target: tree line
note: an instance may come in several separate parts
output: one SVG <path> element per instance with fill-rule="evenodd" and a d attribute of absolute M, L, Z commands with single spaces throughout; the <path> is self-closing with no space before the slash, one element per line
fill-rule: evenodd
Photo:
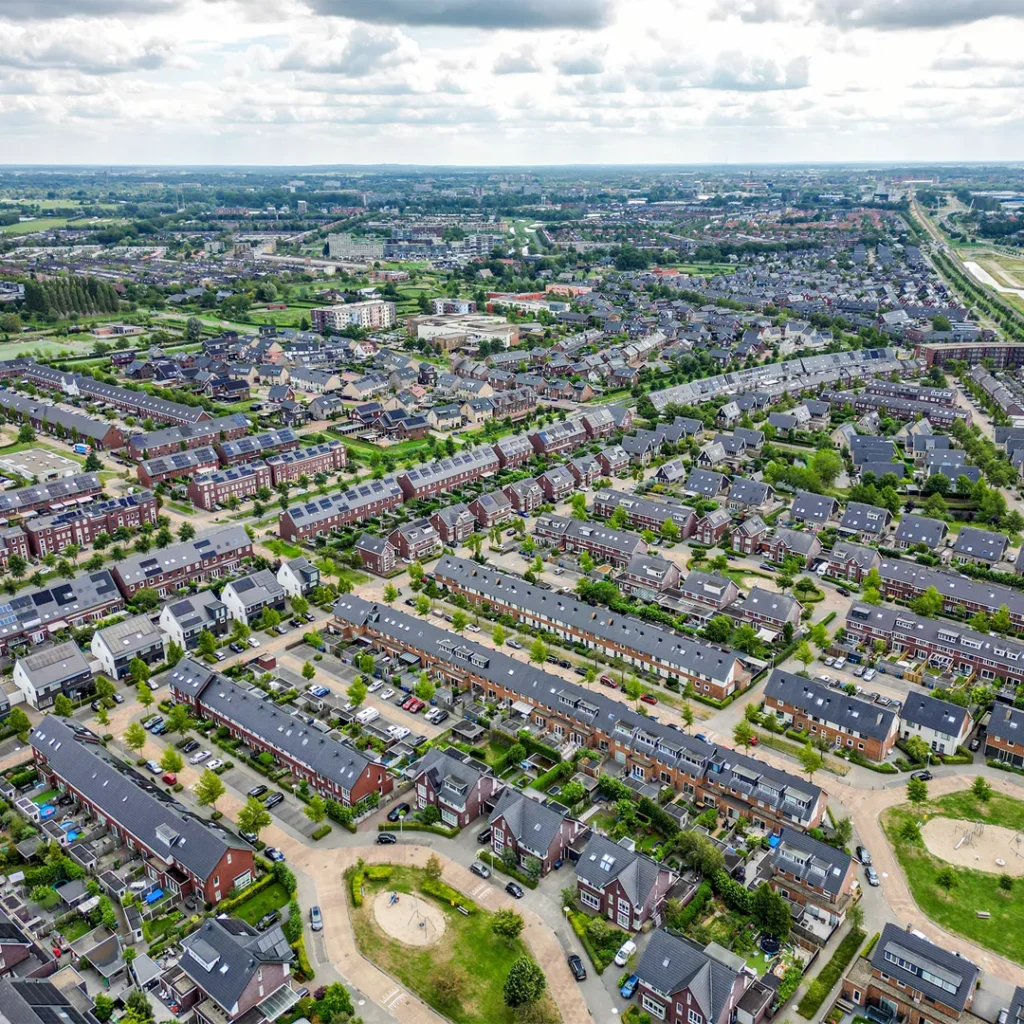
<path fill-rule="evenodd" d="M 111 284 L 92 277 L 68 275 L 45 281 L 25 281 L 25 308 L 34 313 L 46 316 L 66 317 L 74 313 L 82 314 L 115 313 L 120 307 L 119 296 Z"/>

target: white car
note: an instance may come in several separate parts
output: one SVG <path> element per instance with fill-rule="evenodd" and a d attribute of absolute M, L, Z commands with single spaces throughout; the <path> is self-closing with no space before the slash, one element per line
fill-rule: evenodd
<path fill-rule="evenodd" d="M 388 700 L 394 696 L 395 692 L 393 688 L 387 688 L 380 693 L 380 699 L 384 700 Z"/>
<path fill-rule="evenodd" d="M 506 644 L 511 648 L 519 650 L 523 649 L 523 645 L 515 639 L 507 639 Z"/>
<path fill-rule="evenodd" d="M 466 629 L 471 632 L 476 633 L 481 633 L 481 628 L 474 624 L 467 624 Z"/>
<path fill-rule="evenodd" d="M 834 667 L 837 669 L 842 669 L 846 663 L 846 659 L 842 657 L 835 660 Z"/>
<path fill-rule="evenodd" d="M 878 674 L 874 668 L 868 668 L 864 673 L 863 678 L 866 682 L 870 682 Z"/>
<path fill-rule="evenodd" d="M 396 740 L 401 740 L 408 736 L 411 731 L 407 728 L 396 725 L 392 725 L 385 731 Z"/>
<path fill-rule="evenodd" d="M 222 766 L 224 762 L 219 759 L 213 759 L 208 762 L 205 767 L 209 770 L 214 770 Z"/>
<path fill-rule="evenodd" d="M 635 953 L 637 948 L 636 943 L 631 940 L 627 940 L 620 948 L 615 955 L 614 962 L 617 966 L 625 966 L 630 956 Z"/>
<path fill-rule="evenodd" d="M 826 657 L 824 660 L 824 664 L 828 667 L 834 666 L 836 661 L 835 657 Z"/>
<path fill-rule="evenodd" d="M 254 637 L 249 637 L 247 640 L 249 647 L 254 649 L 260 647 L 260 641 Z"/>
<path fill-rule="evenodd" d="M 374 680 L 368 685 L 367 690 L 369 693 L 373 693 L 380 689 L 382 685 L 382 680 Z"/>
<path fill-rule="evenodd" d="M 211 756 L 210 751 L 206 750 L 202 750 L 193 755 L 190 759 L 190 764 L 196 765 L 201 763 L 206 760 Z"/>

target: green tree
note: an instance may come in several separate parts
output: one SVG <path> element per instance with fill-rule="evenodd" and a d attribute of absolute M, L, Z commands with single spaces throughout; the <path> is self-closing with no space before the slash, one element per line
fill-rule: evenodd
<path fill-rule="evenodd" d="M 140 682 L 136 688 L 136 694 L 139 704 L 144 708 L 149 708 L 153 702 L 153 696 L 150 687 L 144 682 Z"/>
<path fill-rule="evenodd" d="M 533 1004 L 540 998 L 546 987 L 546 978 L 539 966 L 529 956 L 522 956 L 515 960 L 511 966 L 503 987 L 504 1003 L 511 1008 L 515 1009 Z"/>
<path fill-rule="evenodd" d="M 549 648 L 540 638 L 536 638 L 531 644 L 529 656 L 531 662 L 538 664 L 543 664 L 549 655 Z"/>
<path fill-rule="evenodd" d="M 907 796 L 911 803 L 918 807 L 928 801 L 928 792 L 926 782 L 920 779 L 910 778 L 907 783 Z"/>
<path fill-rule="evenodd" d="M 785 941 L 789 934 L 791 925 L 791 917 L 788 904 L 783 897 L 774 891 L 768 883 L 764 881 L 754 893 L 752 902 L 753 916 L 763 930 L 781 941 Z"/>
<path fill-rule="evenodd" d="M 428 702 L 433 698 L 435 691 L 435 687 L 426 672 L 422 672 L 415 688 L 415 695 L 421 700 Z"/>
<path fill-rule="evenodd" d="M 174 773 L 180 772 L 183 767 L 183 759 L 179 752 L 173 747 L 165 747 L 161 756 L 160 763 L 161 767 L 165 772 Z"/>
<path fill-rule="evenodd" d="M 504 908 L 496 911 L 492 918 L 492 931 L 506 942 L 509 946 L 513 946 L 518 940 L 524 926 L 524 921 L 521 915 L 510 908 Z"/>
<path fill-rule="evenodd" d="M 267 827 L 271 824 L 272 820 L 271 816 L 259 799 L 254 797 L 249 797 L 238 813 L 236 823 L 240 831 L 258 836 Z"/>
<path fill-rule="evenodd" d="M 197 649 L 200 655 L 205 658 L 213 658 L 218 648 L 217 640 L 212 632 L 206 629 L 202 629 L 198 637 L 197 644 Z"/>
<path fill-rule="evenodd" d="M 312 823 L 319 824 L 325 820 L 327 813 L 327 808 L 326 801 L 320 796 L 315 793 L 303 811 Z"/>
<path fill-rule="evenodd" d="M 137 752 L 144 747 L 148 737 L 145 729 L 139 722 L 131 722 L 127 728 L 124 735 L 124 740 L 127 747 L 131 750 Z"/>
<path fill-rule="evenodd" d="M 949 865 L 945 865 L 938 870 L 935 877 L 937 884 L 942 888 L 948 892 L 957 886 L 959 881 L 958 875 L 953 867 Z"/>
<path fill-rule="evenodd" d="M 451 625 L 453 630 L 457 633 L 461 633 L 465 628 L 468 623 L 468 616 L 462 610 L 457 610 L 453 612 Z"/>
<path fill-rule="evenodd" d="M 351 702 L 355 705 L 361 704 L 366 697 L 368 692 L 367 685 L 361 677 L 357 677 L 349 686 L 347 690 L 347 694 Z"/>
<path fill-rule="evenodd" d="M 194 785 L 193 789 L 197 802 L 202 806 L 215 806 L 220 797 L 226 792 L 226 788 L 220 777 L 213 771 L 207 769 L 202 772 L 199 780 Z"/>
<path fill-rule="evenodd" d="M 813 775 L 823 767 L 823 758 L 821 754 L 814 749 L 809 739 L 801 751 L 799 757 L 803 770 L 807 773 L 809 781 L 813 779 Z"/>
<path fill-rule="evenodd" d="M 805 671 L 809 664 L 813 661 L 815 657 L 807 641 L 801 641 L 795 652 L 795 657 L 804 665 Z"/>
<path fill-rule="evenodd" d="M 912 736 L 906 740 L 905 747 L 908 754 L 917 764 L 929 764 L 931 752 L 929 746 L 920 736 Z"/>
<path fill-rule="evenodd" d="M 749 722 L 744 719 L 737 723 L 734 729 L 733 736 L 735 743 L 747 750 L 750 745 L 754 735 L 754 731 Z"/>
<path fill-rule="evenodd" d="M 316 676 L 316 668 L 311 662 L 307 661 L 303 664 L 302 671 L 302 675 L 304 679 L 311 680 Z"/>
<path fill-rule="evenodd" d="M 398 598 L 399 593 L 396 587 L 389 583 L 385 588 L 383 594 L 384 602 L 390 605 Z"/>
<path fill-rule="evenodd" d="M 185 704 L 174 704 L 167 714 L 165 722 L 165 732 L 170 733 L 179 733 L 183 734 L 195 726 L 195 721 L 191 715 L 189 706 Z"/>
<path fill-rule="evenodd" d="M 992 796 L 992 788 L 985 778 L 981 776 L 977 776 L 972 784 L 971 789 L 973 795 L 979 800 L 983 802 L 987 801 Z"/>
<path fill-rule="evenodd" d="M 424 595 L 420 594 L 416 599 L 416 612 L 421 616 L 425 616 L 430 612 L 431 604 L 430 599 Z"/>
<path fill-rule="evenodd" d="M 185 337 L 188 342 L 195 342 L 201 340 L 203 332 L 203 322 L 198 316 L 191 316 L 187 318 L 185 328 Z"/>
<path fill-rule="evenodd" d="M 492 639 L 495 646 L 500 647 L 504 644 L 506 637 L 504 628 L 499 624 L 495 624 L 492 633 Z"/>
<path fill-rule="evenodd" d="M 845 847 L 851 842 L 853 835 L 853 825 L 850 817 L 846 817 L 836 820 L 834 827 L 834 837 L 838 846 L 841 848 Z"/>
<path fill-rule="evenodd" d="M 27 731 L 31 728 L 31 724 L 27 715 L 20 708 L 14 707 L 7 716 L 6 725 L 16 733 L 22 733 Z"/>
<path fill-rule="evenodd" d="M 179 539 L 182 541 L 187 541 L 193 539 L 196 535 L 194 526 L 190 522 L 185 522 L 180 526 L 178 533 Z"/>
<path fill-rule="evenodd" d="M 184 647 L 172 641 L 167 645 L 166 662 L 169 667 L 173 667 L 185 656 Z"/>
<path fill-rule="evenodd" d="M 74 709 L 72 702 L 65 694 L 58 694 L 54 702 L 53 709 L 53 713 L 60 717 L 69 717 L 73 715 Z"/>

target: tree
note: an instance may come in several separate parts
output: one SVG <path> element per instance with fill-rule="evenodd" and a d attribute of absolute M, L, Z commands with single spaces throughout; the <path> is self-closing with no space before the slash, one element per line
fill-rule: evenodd
<path fill-rule="evenodd" d="M 36 437 L 35 432 L 29 423 L 23 423 L 19 430 L 18 437 L 18 443 L 29 443 L 34 441 Z"/>
<path fill-rule="evenodd" d="M 685 702 L 680 709 L 680 715 L 687 729 L 691 728 L 693 726 L 694 718 L 694 713 L 692 707 L 689 702 Z"/>
<path fill-rule="evenodd" d="M 64 694 L 59 694 L 54 701 L 53 710 L 54 714 L 61 717 L 68 717 L 73 716 L 74 708 L 70 699 Z"/>
<path fill-rule="evenodd" d="M 920 736 L 912 736 L 907 739 L 905 746 L 906 752 L 917 764 L 929 764 L 931 752 L 929 746 Z"/>
<path fill-rule="evenodd" d="M 431 604 L 430 599 L 426 596 L 421 594 L 416 599 L 416 612 L 421 616 L 425 616 L 430 612 Z"/>
<path fill-rule="evenodd" d="M 383 594 L 384 602 L 390 605 L 398 598 L 399 594 L 398 589 L 391 584 L 388 584 L 385 588 Z"/>
<path fill-rule="evenodd" d="M 456 610 L 452 615 L 452 622 L 451 620 L 452 629 L 457 633 L 461 633 L 465 628 L 468 623 L 468 616 L 462 610 Z"/>
<path fill-rule="evenodd" d="M 12 576 L 19 579 L 25 575 L 28 567 L 28 562 L 22 555 L 14 553 L 10 557 L 8 563 L 8 568 Z"/>
<path fill-rule="evenodd" d="M 267 827 L 271 824 L 272 820 L 271 816 L 259 799 L 254 797 L 249 797 L 238 813 L 236 823 L 240 831 L 257 836 Z"/>
<path fill-rule="evenodd" d="M 109 725 L 109 711 L 105 705 L 101 705 L 95 716 L 98 723 L 104 726 Z"/>
<path fill-rule="evenodd" d="M 539 966 L 529 956 L 522 956 L 512 963 L 503 988 L 504 1004 L 514 1009 L 532 1004 L 540 998 L 546 988 L 546 978 Z"/>
<path fill-rule="evenodd" d="M 834 836 L 839 847 L 845 847 L 851 842 L 853 834 L 853 827 L 851 819 L 848 816 L 837 820 L 834 827 Z"/>
<path fill-rule="evenodd" d="M 183 734 L 195 726 L 195 722 L 190 713 L 189 705 L 183 704 L 175 704 L 171 708 L 166 717 L 165 731 L 169 733 L 179 733 Z"/>
<path fill-rule="evenodd" d="M 817 476 L 826 487 L 830 488 L 843 469 L 843 463 L 839 454 L 829 449 L 821 449 L 816 452 L 811 461 L 810 467 Z"/>
<path fill-rule="evenodd" d="M 949 865 L 944 865 L 936 874 L 936 883 L 948 892 L 957 886 L 959 880 L 956 872 L 953 867 Z"/>
<path fill-rule="evenodd" d="M 169 667 L 173 667 L 185 656 L 185 651 L 183 647 L 175 642 L 171 641 L 167 648 L 166 661 Z"/>
<path fill-rule="evenodd" d="M 101 992 L 96 995 L 94 1004 L 93 1013 L 99 1021 L 104 1022 L 108 1021 L 114 1012 L 115 1007 L 115 1003 L 113 999 Z"/>
<path fill-rule="evenodd" d="M 180 540 L 185 541 L 192 540 L 195 536 L 195 527 L 190 523 L 185 521 L 180 528 L 178 534 Z"/>
<path fill-rule="evenodd" d="M 127 996 L 125 1001 L 126 1009 L 137 1015 L 138 1021 L 142 1024 L 153 1020 L 153 1011 L 148 999 L 142 991 L 135 989 Z M 126 1024 L 126 1016 L 122 1016 L 119 1024 Z M 128 1020 L 127 1024 L 135 1024 Z"/>
<path fill-rule="evenodd" d="M 495 646 L 498 647 L 502 646 L 505 642 L 506 636 L 504 628 L 499 624 L 495 624 L 492 633 L 492 639 Z"/>
<path fill-rule="evenodd" d="M 979 800 L 983 802 L 988 800 L 992 794 L 992 788 L 984 777 L 978 775 L 975 779 L 971 787 L 972 794 Z"/>
<path fill-rule="evenodd" d="M 928 792 L 926 782 L 920 779 L 910 778 L 907 784 L 907 796 L 911 803 L 918 807 L 928 801 Z"/>
<path fill-rule="evenodd" d="M 220 797 L 226 792 L 226 788 L 220 777 L 213 771 L 206 768 L 193 788 L 193 790 L 198 803 L 202 806 L 215 806 Z"/>
<path fill-rule="evenodd" d="M 586 794 L 585 788 L 580 782 L 573 780 L 564 785 L 559 796 L 559 801 L 570 807 L 578 803 Z"/>
<path fill-rule="evenodd" d="M 799 661 L 803 663 L 805 670 L 809 664 L 813 661 L 815 657 L 807 641 L 801 641 L 795 652 L 795 656 Z"/>
<path fill-rule="evenodd" d="M 499 937 L 503 939 L 509 946 L 513 946 L 518 939 L 524 926 L 524 921 L 521 915 L 509 908 L 496 910 L 492 918 L 492 930 Z"/>
<path fill-rule="evenodd" d="M 415 695 L 422 701 L 428 702 L 433 698 L 435 691 L 435 685 L 430 679 L 426 672 L 422 672 L 420 677 L 415 687 Z"/>
<path fill-rule="evenodd" d="M 319 794 L 314 794 L 305 808 L 304 812 L 311 822 L 318 824 L 324 821 L 327 813 L 327 808 L 326 801 Z"/>
<path fill-rule="evenodd" d="M 549 648 L 540 638 L 536 638 L 531 645 L 529 657 L 531 662 L 538 664 L 543 664 L 549 655 Z"/>
<path fill-rule="evenodd" d="M 161 768 L 166 772 L 171 773 L 176 773 L 181 771 L 184 763 L 181 754 L 173 747 L 166 747 L 163 751 L 160 761 Z"/>
<path fill-rule="evenodd" d="M 861 930 L 864 922 L 864 909 L 860 902 L 853 904 L 848 908 L 846 918 L 851 930 L 856 932 Z"/>
<path fill-rule="evenodd" d="M 203 332 L 203 322 L 198 316 L 191 316 L 187 318 L 185 328 L 185 337 L 187 341 L 194 342 L 201 340 Z"/>
<path fill-rule="evenodd" d="M 744 719 L 737 723 L 734 729 L 733 737 L 736 744 L 741 746 L 746 750 L 748 749 L 755 733 L 749 722 Z"/>
<path fill-rule="evenodd" d="M 809 739 L 801 751 L 799 757 L 803 770 L 807 773 L 809 781 L 813 779 L 813 775 L 823 767 L 823 758 L 821 754 L 814 749 Z"/>
<path fill-rule="evenodd" d="M 213 658 L 217 650 L 218 646 L 216 638 L 212 632 L 204 628 L 200 632 L 197 642 L 197 649 L 200 655 L 206 658 Z"/>
<path fill-rule="evenodd" d="M 788 905 L 781 895 L 775 892 L 768 883 L 764 882 L 755 892 L 753 898 L 753 916 L 760 926 L 769 934 L 784 942 L 788 936 L 791 925 L 791 918 Z"/>
<path fill-rule="evenodd" d="M 427 877 L 435 881 L 441 878 L 442 872 L 442 865 L 436 854 L 431 854 L 425 866 L 424 870 Z"/>
<path fill-rule="evenodd" d="M 142 682 L 137 685 L 136 690 L 137 700 L 142 707 L 147 708 L 152 705 L 153 701 L 152 691 L 146 683 Z"/>
<path fill-rule="evenodd" d="M 17 733 L 21 733 L 29 730 L 31 726 L 30 721 L 25 713 L 19 708 L 14 707 L 8 715 L 6 721 L 7 726 Z"/>
<path fill-rule="evenodd" d="M 361 677 L 357 677 L 352 684 L 350 684 L 347 690 L 347 694 L 353 704 L 358 705 L 365 699 L 368 691 L 367 686 Z"/>
<path fill-rule="evenodd" d="M 131 750 L 137 752 L 144 747 L 148 737 L 146 731 L 140 723 L 134 722 L 129 724 L 124 735 L 124 740 L 127 747 Z"/>
<path fill-rule="evenodd" d="M 1008 894 L 1012 891 L 1014 884 L 1014 880 L 1012 876 L 1004 873 L 999 876 L 998 885 L 1001 891 Z"/>
<path fill-rule="evenodd" d="M 316 674 L 316 669 L 312 663 L 306 660 L 302 668 L 302 675 L 305 680 L 312 680 Z"/>

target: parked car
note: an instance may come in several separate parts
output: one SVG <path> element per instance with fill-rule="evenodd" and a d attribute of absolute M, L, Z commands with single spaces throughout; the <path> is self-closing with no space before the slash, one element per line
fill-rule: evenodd
<path fill-rule="evenodd" d="M 255 833 L 240 831 L 239 836 L 249 844 L 255 846 L 258 841 L 258 837 Z"/>
<path fill-rule="evenodd" d="M 471 872 L 482 878 L 489 878 L 491 873 L 489 868 L 480 861 L 474 861 L 470 866 Z"/>
<path fill-rule="evenodd" d="M 466 630 L 470 632 L 477 633 L 481 633 L 481 628 L 475 624 L 471 623 L 466 625 Z"/>
<path fill-rule="evenodd" d="M 199 764 L 206 760 L 211 756 L 209 750 L 202 750 L 195 754 L 190 759 L 190 764 L 195 765 Z"/>
<path fill-rule="evenodd" d="M 249 647 L 253 649 L 259 648 L 260 644 L 259 640 L 254 637 L 250 637 L 247 641 Z"/>
<path fill-rule="evenodd" d="M 200 748 L 199 742 L 195 740 L 190 740 L 183 746 L 182 751 L 184 754 L 188 755 Z"/>
<path fill-rule="evenodd" d="M 146 763 L 146 768 L 155 775 L 161 775 L 162 769 L 159 763 L 154 760 L 148 760 Z"/>
<path fill-rule="evenodd" d="M 312 688 L 309 692 L 315 697 L 322 698 L 329 696 L 331 692 L 328 687 L 320 685 Z"/>
<path fill-rule="evenodd" d="M 397 838 L 393 833 L 387 832 L 381 832 L 377 834 L 376 843 L 379 845 L 397 844 Z"/>
<path fill-rule="evenodd" d="M 275 924 L 281 919 L 281 915 L 279 911 L 275 910 L 267 913 L 259 920 L 256 927 L 258 931 L 264 931 Z"/>
<path fill-rule="evenodd" d="M 221 662 L 225 661 L 227 657 L 222 651 L 218 650 L 214 652 L 215 661 Z"/>
<path fill-rule="evenodd" d="M 579 982 L 585 981 L 587 977 L 587 973 L 582 961 L 578 954 L 572 953 L 567 956 L 567 963 L 576 981 Z"/>
<path fill-rule="evenodd" d="M 378 680 L 373 680 L 367 687 L 367 691 L 370 693 L 376 692 L 378 690 L 383 686 L 382 681 Z"/>
<path fill-rule="evenodd" d="M 620 966 L 624 966 L 629 958 L 635 953 L 637 948 L 635 942 L 631 940 L 627 940 L 619 949 L 615 955 L 614 960 L 615 965 Z"/>
<path fill-rule="evenodd" d="M 283 802 L 284 797 L 282 793 L 278 792 L 273 792 L 264 801 L 264 806 L 269 810 Z"/>
<path fill-rule="evenodd" d="M 321 911 L 319 907 L 315 905 L 310 908 L 309 915 L 312 931 L 318 931 L 322 930 L 323 922 Z"/>
<path fill-rule="evenodd" d="M 94 699 L 90 705 L 91 709 L 95 712 L 99 712 L 103 705 L 101 699 Z"/>
<path fill-rule="evenodd" d="M 266 847 L 263 852 L 265 856 L 273 862 L 283 862 L 286 858 L 282 851 L 273 847 Z"/>
<path fill-rule="evenodd" d="M 852 669 L 852 673 L 854 676 L 859 678 L 865 676 L 865 669 L 862 665 L 857 665 Z"/>
<path fill-rule="evenodd" d="M 521 899 L 524 894 L 523 888 L 514 881 L 509 881 L 505 887 L 505 891 L 515 899 Z"/>
<path fill-rule="evenodd" d="M 114 702 L 118 704 L 124 703 L 125 697 L 119 692 L 115 692 L 111 695 Z"/>
<path fill-rule="evenodd" d="M 846 665 L 846 660 L 844 657 L 840 657 L 835 660 L 834 667 L 837 669 L 841 669 Z"/>
<path fill-rule="evenodd" d="M 600 682 L 604 685 L 615 689 L 618 685 L 613 678 L 607 675 L 602 675 L 600 678 Z"/>
<path fill-rule="evenodd" d="M 706 743 L 708 742 L 706 735 L 702 733 L 695 734 L 695 739 L 699 740 Z"/>
<path fill-rule="evenodd" d="M 657 698 L 652 695 L 648 693 L 641 694 L 640 701 L 650 705 L 654 705 L 658 704 Z"/>
<path fill-rule="evenodd" d="M 911 774 L 910 778 L 926 782 L 930 781 L 934 778 L 933 773 L 928 770 L 921 770 Z"/>
<path fill-rule="evenodd" d="M 268 790 L 268 786 L 264 784 L 259 784 L 248 791 L 246 796 L 251 797 L 258 798 L 264 795 Z"/>
<path fill-rule="evenodd" d="M 836 660 L 834 656 L 829 656 L 824 659 L 824 663 L 826 667 L 830 667 L 834 666 Z"/>
<path fill-rule="evenodd" d="M 491 841 L 492 831 L 490 825 L 479 832 L 476 838 L 476 842 L 481 845 L 488 845 Z"/>
<path fill-rule="evenodd" d="M 636 990 L 638 983 L 638 975 L 632 974 L 624 981 L 620 989 L 620 994 L 623 998 L 628 999 L 632 998 Z"/>
<path fill-rule="evenodd" d="M 410 804 L 406 802 L 402 802 L 394 807 L 388 812 L 387 817 L 388 821 L 396 822 L 408 815 L 411 809 Z"/>
<path fill-rule="evenodd" d="M 242 653 L 246 649 L 240 643 L 236 642 L 232 642 L 229 646 L 230 650 L 235 653 Z"/>
<path fill-rule="evenodd" d="M 878 887 L 880 883 L 879 877 L 875 868 L 871 866 L 865 866 L 865 875 L 869 885 L 873 887 Z"/>
<path fill-rule="evenodd" d="M 506 642 L 507 646 L 519 650 L 523 649 L 523 645 L 518 641 L 514 639 L 507 639 Z"/>
<path fill-rule="evenodd" d="M 871 865 L 872 861 L 870 853 L 866 847 L 862 846 L 856 846 L 856 857 L 864 866 Z"/>
<path fill-rule="evenodd" d="M 767 572 L 773 572 L 773 573 L 777 571 L 776 567 L 771 565 L 767 563 L 761 563 L 759 566 L 760 569 Z"/>
<path fill-rule="evenodd" d="M 847 597 L 851 596 L 851 592 L 848 588 L 842 587 L 838 587 L 837 592 L 842 596 Z"/>
<path fill-rule="evenodd" d="M 969 750 L 973 752 L 977 751 L 980 747 L 981 743 L 981 738 L 977 736 L 970 740 L 969 746 Z"/>
<path fill-rule="evenodd" d="M 395 691 L 391 688 L 386 689 L 382 690 L 380 695 L 382 700 L 387 700 L 391 699 L 394 695 Z M 380 685 L 379 681 L 377 685 Z"/>
<path fill-rule="evenodd" d="M 864 671 L 863 679 L 864 677 L 865 682 L 869 682 L 873 680 L 877 674 L 877 670 L 873 668 L 869 668 Z"/>
<path fill-rule="evenodd" d="M 432 722 L 436 725 L 443 723 L 449 716 L 449 712 L 446 710 L 440 709 L 434 718 Z"/>
<path fill-rule="evenodd" d="M 149 721 L 145 726 L 148 730 L 152 732 L 156 728 L 164 724 L 164 718 L 157 716 L 156 718 Z"/>
<path fill-rule="evenodd" d="M 214 759 L 207 762 L 205 767 L 209 770 L 213 771 L 220 767 L 224 764 L 223 760 L 219 759 Z"/>
<path fill-rule="evenodd" d="M 162 781 L 169 786 L 173 786 L 177 784 L 177 779 L 176 774 L 169 772 L 165 772 L 162 777 Z"/>

